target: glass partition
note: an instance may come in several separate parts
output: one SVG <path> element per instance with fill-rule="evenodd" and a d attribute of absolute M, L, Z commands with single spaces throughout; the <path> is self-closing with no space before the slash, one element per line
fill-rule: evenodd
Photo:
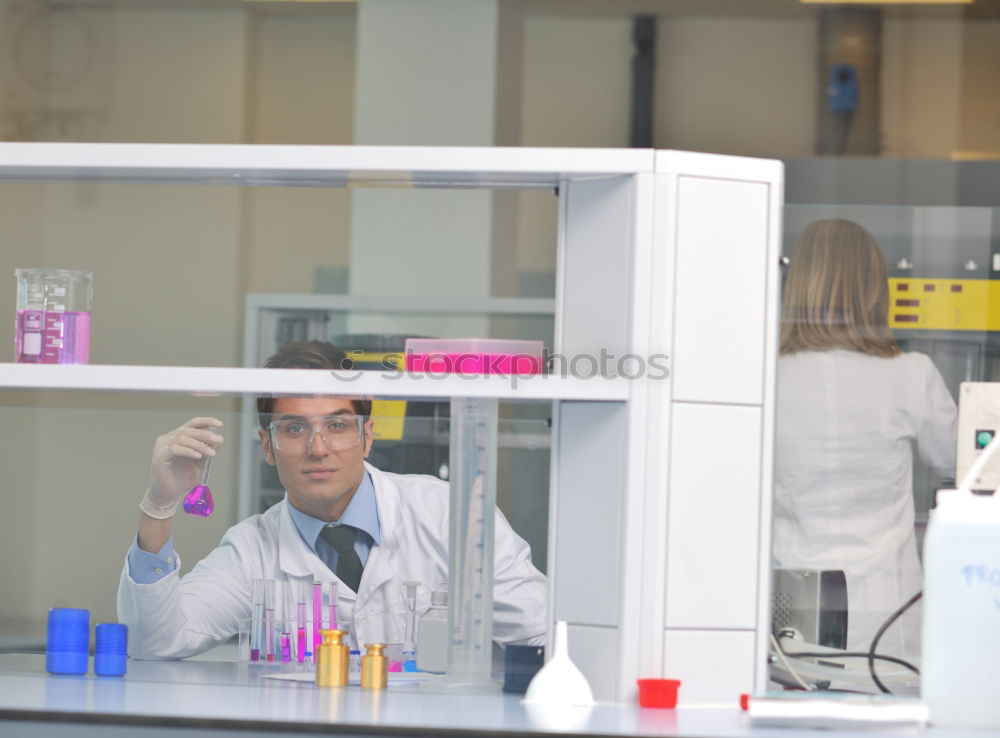
<path fill-rule="evenodd" d="M 873 691 L 916 692 L 920 657 L 920 603 L 914 602 L 890 625 L 890 618 L 922 590 L 920 546 L 936 489 L 954 484 L 956 407 L 960 382 L 996 379 L 999 368 L 1000 293 L 997 209 L 981 207 L 922 207 L 789 205 L 785 213 L 781 355 L 778 362 L 775 459 L 773 621 L 777 658 L 771 677 L 782 685 Z M 874 677 L 866 654 L 874 650 Z"/>
<path fill-rule="evenodd" d="M 50 607 L 76 607 L 91 610 L 91 624 L 116 621 L 116 591 L 127 553 L 135 538 L 139 504 L 149 483 L 151 453 L 157 438 L 197 416 L 220 419 L 224 441 L 212 463 L 209 485 L 216 507 L 209 518 L 176 513 L 172 534 L 182 576 L 215 548 L 229 528 L 238 522 L 239 458 L 248 442 L 260 444 L 255 416 L 248 425 L 240 408 L 249 396 L 197 397 L 148 393 L 6 392 L 0 393 L 5 417 L 2 461 L 7 483 L 4 515 L 0 516 L 0 579 L 4 584 L 4 597 L 0 599 L 0 652 L 44 651 L 46 613 Z M 550 430 L 546 419 L 501 418 L 498 431 L 498 505 L 516 533 L 528 541 L 536 568 L 546 568 Z M 374 439 L 368 459 L 378 468 L 390 456 L 425 455 L 432 446 L 440 477 L 448 478 L 448 417 L 433 414 L 440 404 L 411 401 L 415 417 L 374 414 L 372 420 Z M 511 414 L 507 403 L 501 403 L 503 417 Z M 277 505 L 285 496 L 280 491 L 271 502 Z M 247 428 L 252 428 L 252 438 L 243 438 Z M 441 582 L 425 582 L 428 590 Z"/>

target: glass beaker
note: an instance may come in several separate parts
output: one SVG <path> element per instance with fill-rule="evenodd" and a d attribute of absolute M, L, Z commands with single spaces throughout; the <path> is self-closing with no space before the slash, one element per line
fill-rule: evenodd
<path fill-rule="evenodd" d="M 16 269 L 17 295 L 15 330 L 15 361 L 23 363 L 71 364 L 86 364 L 89 358 L 92 286 L 92 272 L 51 269 Z"/>

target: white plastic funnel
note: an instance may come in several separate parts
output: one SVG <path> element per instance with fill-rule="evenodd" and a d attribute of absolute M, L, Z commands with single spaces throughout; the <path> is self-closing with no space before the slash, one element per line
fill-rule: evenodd
<path fill-rule="evenodd" d="M 551 658 L 534 677 L 530 683 L 523 701 L 527 704 L 546 705 L 564 707 L 570 706 L 589 707 L 595 703 L 592 691 L 584 675 L 569 658 L 567 642 L 567 625 L 565 621 L 557 621 Z"/>

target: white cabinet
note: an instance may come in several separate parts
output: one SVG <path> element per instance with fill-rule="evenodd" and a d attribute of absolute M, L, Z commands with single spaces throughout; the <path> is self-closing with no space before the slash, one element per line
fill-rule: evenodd
<path fill-rule="evenodd" d="M 680 698 L 736 703 L 735 691 L 764 688 L 768 627 L 771 468 L 782 168 L 777 162 L 691 153 L 646 150 L 69 144 L 0 144 L 0 178 L 11 180 L 85 180 L 283 185 L 558 189 L 560 197 L 554 349 L 558 376 L 537 377 L 512 387 L 503 379 L 425 381 L 366 376 L 345 385 L 336 375 L 246 368 L 0 365 L 0 389 L 43 388 L 188 393 L 329 392 L 417 398 L 484 397 L 553 403 L 549 560 L 552 618 L 569 621 L 571 653 L 589 676 L 599 700 L 634 701 L 636 677 L 663 675 L 684 680 Z"/>

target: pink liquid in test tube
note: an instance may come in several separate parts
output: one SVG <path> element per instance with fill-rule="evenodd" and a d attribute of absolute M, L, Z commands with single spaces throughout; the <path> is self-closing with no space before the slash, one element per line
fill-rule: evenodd
<path fill-rule="evenodd" d="M 265 645 L 266 659 L 269 663 L 274 661 L 274 630 L 275 626 L 274 621 L 274 610 L 269 608 L 265 614 Z"/>
<path fill-rule="evenodd" d="M 306 626 L 305 622 L 306 602 L 297 602 L 297 661 L 304 664 L 306 653 Z"/>
<path fill-rule="evenodd" d="M 285 632 L 281 633 L 281 659 L 283 663 L 288 663 L 291 661 L 290 646 L 290 634 Z"/>
<path fill-rule="evenodd" d="M 317 649 L 321 642 L 320 630 L 322 629 L 322 582 L 313 582 L 313 654 L 318 653 Z"/>

